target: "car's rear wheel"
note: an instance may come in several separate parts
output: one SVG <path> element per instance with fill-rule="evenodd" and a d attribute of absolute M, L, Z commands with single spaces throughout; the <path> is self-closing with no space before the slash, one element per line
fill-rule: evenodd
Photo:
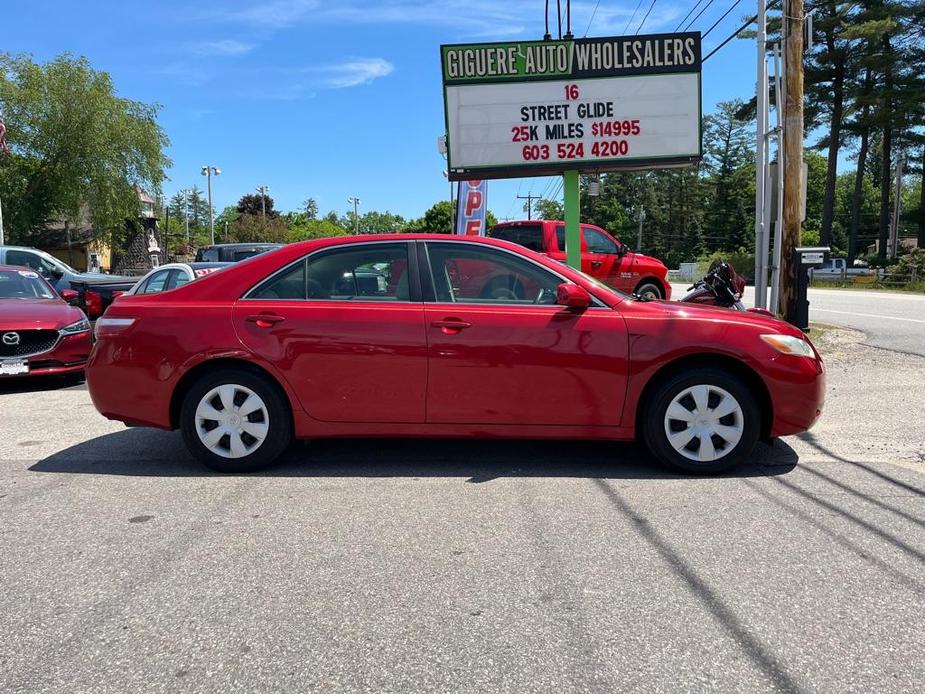
<path fill-rule="evenodd" d="M 191 453 L 210 468 L 226 473 L 247 472 L 262 468 L 270 464 L 286 449 L 292 438 L 291 416 L 285 398 L 276 387 L 261 376 L 242 369 L 223 369 L 208 374 L 193 384 L 186 394 L 181 407 L 180 426 L 185 442 Z"/>
<path fill-rule="evenodd" d="M 662 290 L 657 283 L 651 282 L 644 282 L 638 286 L 634 292 L 636 295 L 649 300 L 659 300 L 665 298 Z"/>
<path fill-rule="evenodd" d="M 716 368 L 699 368 L 674 375 L 658 385 L 647 402 L 642 429 L 646 443 L 655 457 L 668 466 L 687 472 L 706 474 L 723 472 L 740 464 L 749 456 L 759 436 L 760 428 L 760 411 L 754 397 L 747 386 L 733 374 Z"/>

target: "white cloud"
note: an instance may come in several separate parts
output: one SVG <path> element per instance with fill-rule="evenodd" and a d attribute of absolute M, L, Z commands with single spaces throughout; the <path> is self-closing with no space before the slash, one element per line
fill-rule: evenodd
<path fill-rule="evenodd" d="M 317 71 L 323 75 L 323 82 L 325 86 L 336 88 L 343 88 L 367 84 L 378 78 L 385 77 L 393 72 L 395 66 L 381 58 L 353 58 L 341 63 L 317 68 Z"/>
<path fill-rule="evenodd" d="M 202 42 L 190 45 L 191 50 L 200 55 L 229 56 L 247 54 L 255 48 L 255 44 L 229 39 L 210 41 Z"/>

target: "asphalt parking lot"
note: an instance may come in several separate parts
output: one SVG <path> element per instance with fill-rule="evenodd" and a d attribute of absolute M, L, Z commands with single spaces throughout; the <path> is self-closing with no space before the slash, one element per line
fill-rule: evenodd
<path fill-rule="evenodd" d="M 262 474 L 230 477 L 212 474 L 189 458 L 177 433 L 125 428 L 96 414 L 85 387 L 46 382 L 4 387 L 0 399 L 0 586 L 0 692 L 256 691 L 692 691 L 921 692 L 925 663 L 925 359 L 869 345 L 864 334 L 839 330 L 823 338 L 830 383 L 825 415 L 812 433 L 760 446 L 748 465 L 727 477 L 684 478 L 663 471 L 636 445 L 518 442 L 328 441 L 294 448 L 280 465 Z"/>

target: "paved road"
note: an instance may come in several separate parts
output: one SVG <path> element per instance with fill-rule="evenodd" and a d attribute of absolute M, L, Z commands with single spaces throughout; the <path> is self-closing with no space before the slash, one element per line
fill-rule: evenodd
<path fill-rule="evenodd" d="M 82 388 L 20 388 L 0 394 L 0 692 L 458 691 L 505 692 L 683 691 L 919 692 L 925 675 L 925 439 L 920 420 L 925 407 L 925 359 L 835 341 L 826 347 L 831 385 L 825 418 L 810 435 L 759 448 L 749 465 L 729 477 L 694 479 L 668 475 L 635 446 L 523 442 L 323 442 L 292 450 L 282 465 L 256 476 L 211 475 L 188 457 L 177 434 L 121 427 L 98 416 Z M 905 408 L 888 417 L 874 408 L 887 391 Z M 888 387 L 886 374 L 904 372 L 904 382 Z"/>
<path fill-rule="evenodd" d="M 866 344 L 886 349 L 925 356 L 925 294 L 917 294 L 868 290 L 826 289 L 810 288 L 809 295 L 811 320 L 850 327 L 864 332 L 867 336 Z M 690 284 L 673 284 L 673 297 L 678 298 L 685 293 Z M 745 297 L 746 305 L 754 306 L 754 287 L 747 287 Z"/>

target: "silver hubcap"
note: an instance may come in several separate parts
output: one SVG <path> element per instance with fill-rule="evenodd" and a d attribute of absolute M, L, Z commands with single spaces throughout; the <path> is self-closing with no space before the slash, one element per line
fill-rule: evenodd
<path fill-rule="evenodd" d="M 195 414 L 195 422 L 197 434 L 204 446 L 217 455 L 227 458 L 241 458 L 254 452 L 266 438 L 269 426 L 269 417 L 265 403 L 255 392 L 248 388 L 237 384 L 224 384 L 214 388 L 204 395 L 197 406 Z"/>
<path fill-rule="evenodd" d="M 690 460 L 702 462 L 714 462 L 732 451 L 741 439 L 744 428 L 744 417 L 740 404 L 731 394 L 721 388 L 710 385 L 696 385 L 682 391 L 671 402 L 665 414 L 664 426 L 667 439 L 674 450 Z"/>
<path fill-rule="evenodd" d="M 652 300 L 660 300 L 660 295 L 656 290 L 652 288 L 646 288 L 639 294 L 643 297 Z"/>

